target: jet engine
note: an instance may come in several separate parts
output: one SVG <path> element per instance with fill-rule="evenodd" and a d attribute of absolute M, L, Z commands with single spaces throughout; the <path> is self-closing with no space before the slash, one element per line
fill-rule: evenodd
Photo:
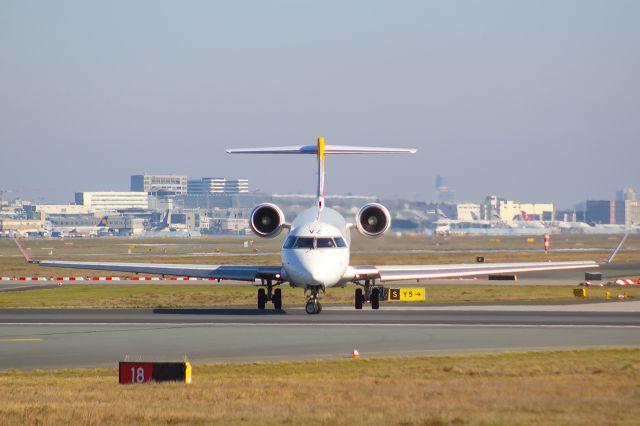
<path fill-rule="evenodd" d="M 383 205 L 376 203 L 371 203 L 362 207 L 359 211 L 356 218 L 356 225 L 359 232 L 368 237 L 378 237 L 385 233 L 389 228 L 391 224 L 391 219 L 389 211 Z"/>
<path fill-rule="evenodd" d="M 285 218 L 281 209 L 276 205 L 269 203 L 263 203 L 254 208 L 250 215 L 250 227 L 258 236 L 266 238 L 271 238 L 279 235 L 285 222 Z"/>

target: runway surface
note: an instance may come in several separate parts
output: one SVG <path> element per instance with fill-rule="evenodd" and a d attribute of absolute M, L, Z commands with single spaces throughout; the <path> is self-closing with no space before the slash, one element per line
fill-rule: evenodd
<path fill-rule="evenodd" d="M 0 370 L 73 367 L 116 367 L 119 360 L 179 360 L 186 357 L 194 363 L 270 361 L 305 359 L 345 359 L 355 347 L 366 357 L 492 352 L 613 346 L 640 346 L 640 301 L 624 302 L 555 304 L 489 304 L 447 305 L 423 307 L 385 306 L 378 311 L 356 311 L 346 307 L 325 307 L 321 315 L 306 315 L 302 307 L 292 307 L 280 312 L 272 310 L 260 311 L 250 308 L 216 309 L 79 310 L 11 309 L 0 310 Z"/>

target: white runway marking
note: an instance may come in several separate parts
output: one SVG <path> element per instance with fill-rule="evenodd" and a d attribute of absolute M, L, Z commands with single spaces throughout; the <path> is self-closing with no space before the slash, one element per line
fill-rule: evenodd
<path fill-rule="evenodd" d="M 217 323 L 209 323 L 205 322 L 197 323 L 191 323 L 187 322 L 183 323 L 175 322 L 164 323 L 154 322 L 13 322 L 9 323 L 0 323 L 0 327 L 5 326 L 28 326 L 32 325 L 37 326 L 160 326 L 203 327 L 246 326 L 265 326 L 322 327 L 412 327 L 441 327 L 464 328 L 476 327 L 495 328 L 566 328 L 573 329 L 606 328 L 618 329 L 623 328 L 636 329 L 640 329 L 640 325 L 604 325 L 572 324 L 487 324 L 471 323 L 467 324 L 445 323 L 329 323 L 286 323 L 282 322 L 266 323 L 261 322 Z"/>
<path fill-rule="evenodd" d="M 623 302 L 613 301 L 604 303 L 600 302 L 596 303 L 577 304 L 547 305 L 534 304 L 530 305 L 461 305 L 439 306 L 381 306 L 379 311 L 478 311 L 489 312 L 493 311 L 498 312 L 602 312 L 636 312 L 640 313 L 640 301 L 625 301 Z M 352 311 L 355 309 L 351 306 L 323 306 L 323 310 L 332 311 Z"/>

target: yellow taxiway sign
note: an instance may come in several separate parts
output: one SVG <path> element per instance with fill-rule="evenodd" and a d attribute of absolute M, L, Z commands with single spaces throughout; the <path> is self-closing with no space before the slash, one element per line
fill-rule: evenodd
<path fill-rule="evenodd" d="M 388 296 L 388 300 L 393 301 L 425 301 L 425 293 L 426 293 L 424 288 L 397 288 L 395 289 L 389 289 Z"/>

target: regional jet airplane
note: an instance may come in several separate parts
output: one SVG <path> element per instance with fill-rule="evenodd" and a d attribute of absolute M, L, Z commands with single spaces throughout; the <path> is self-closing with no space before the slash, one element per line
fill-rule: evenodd
<path fill-rule="evenodd" d="M 288 282 L 293 287 L 302 288 L 308 296 L 305 309 L 308 314 L 321 313 L 320 294 L 330 287 L 343 287 L 349 283 L 356 284 L 354 305 L 356 309 L 362 309 L 364 303 L 370 303 L 372 309 L 379 309 L 381 283 L 392 281 L 482 276 L 490 274 L 508 274 L 524 272 L 597 268 L 600 264 L 610 262 L 623 243 L 624 238 L 605 262 L 584 261 L 508 263 L 490 263 L 398 266 L 350 265 L 350 231 L 354 228 L 367 237 L 377 237 L 382 235 L 390 228 L 391 220 L 389 212 L 383 205 L 376 203 L 367 204 L 360 209 L 355 218 L 355 223 L 350 223 L 336 211 L 325 206 L 324 195 L 324 163 L 327 155 L 344 154 L 414 154 L 416 149 L 383 148 L 325 145 L 324 138 L 319 138 L 316 145 L 262 148 L 232 149 L 226 151 L 232 154 L 296 154 L 316 156 L 318 168 L 317 196 L 316 205 L 303 212 L 291 223 L 287 222 L 281 209 L 272 203 L 259 204 L 250 215 L 250 227 L 259 237 L 268 238 L 276 237 L 284 229 L 289 231 L 281 250 L 281 264 L 269 266 L 252 266 L 167 264 L 33 260 L 17 241 L 18 246 L 27 260 L 41 266 L 156 274 L 257 282 L 261 284 L 257 294 L 257 309 L 265 309 L 267 302 L 272 302 L 275 309 L 282 309 L 282 295 L 279 286 Z"/>

